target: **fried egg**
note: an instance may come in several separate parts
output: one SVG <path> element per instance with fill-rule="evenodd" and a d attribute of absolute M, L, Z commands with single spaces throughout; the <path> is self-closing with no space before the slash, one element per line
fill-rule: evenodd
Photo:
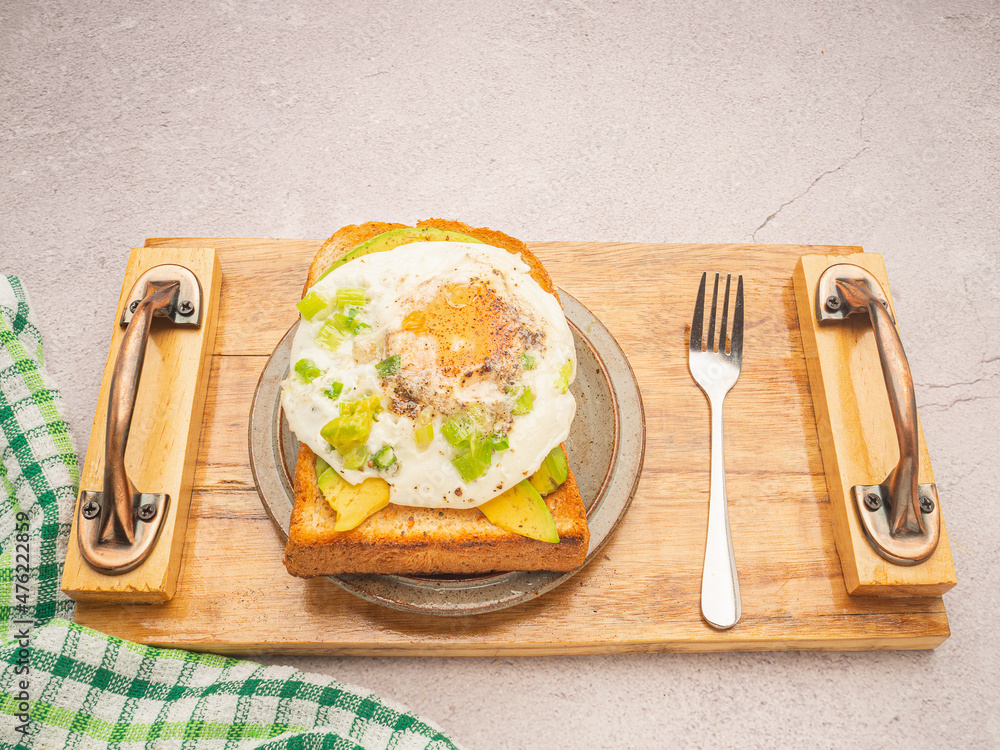
<path fill-rule="evenodd" d="M 567 438 L 577 405 L 568 387 L 575 376 L 576 362 L 573 337 L 557 298 L 541 288 L 520 256 L 488 245 L 453 242 L 421 242 L 359 257 L 333 270 L 312 287 L 292 344 L 290 374 L 282 384 L 281 403 L 291 431 L 352 485 L 376 476 L 390 484 L 390 503 L 422 507 L 475 507 L 504 492 L 536 471 L 550 450 Z"/>

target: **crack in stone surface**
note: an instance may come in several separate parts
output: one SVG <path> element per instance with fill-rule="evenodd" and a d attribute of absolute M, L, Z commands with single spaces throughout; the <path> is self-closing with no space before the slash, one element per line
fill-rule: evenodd
<path fill-rule="evenodd" d="M 931 390 L 937 390 L 950 389 L 960 387 L 965 387 L 985 384 L 985 381 L 995 378 L 996 374 L 969 381 L 965 381 L 946 384 L 940 384 L 926 383 L 916 384 L 918 388 L 923 388 Z"/>
<path fill-rule="evenodd" d="M 959 403 L 976 402 L 988 400 L 994 397 L 993 394 L 982 394 L 957 398 L 945 403 L 935 402 L 924 403 L 920 405 L 920 409 L 937 410 L 946 411 Z"/>
<path fill-rule="evenodd" d="M 815 178 L 806 189 L 788 201 L 779 206 L 777 210 L 767 217 L 761 225 L 757 227 L 752 234 L 752 240 L 756 242 L 758 232 L 766 226 L 785 208 L 809 193 L 811 189 L 825 177 L 841 170 L 868 150 L 869 146 L 864 146 L 859 151 L 835 168 L 825 171 Z"/>
<path fill-rule="evenodd" d="M 868 106 L 872 98 L 879 93 L 883 85 L 883 81 L 880 74 L 879 83 L 868 95 L 863 103 L 861 113 L 859 125 L 859 138 L 862 143 L 866 143 L 863 133 L 867 115 Z"/>
<path fill-rule="evenodd" d="M 963 381 L 946 384 L 922 383 L 915 384 L 917 389 L 937 392 L 945 397 L 948 393 L 940 393 L 959 388 L 966 389 L 978 386 L 988 388 L 990 392 L 961 395 L 947 401 L 929 401 L 921 404 L 921 408 L 940 409 L 947 409 L 959 403 L 989 400 L 996 398 L 996 391 L 989 386 L 988 382 L 1000 377 L 1000 373 L 990 373 L 969 381 Z"/>
<path fill-rule="evenodd" d="M 916 387 L 940 390 L 966 386 L 985 385 L 987 381 L 993 380 L 1000 376 L 1000 372 L 989 372 L 967 381 L 957 381 L 950 383 L 915 383 Z M 981 360 L 980 364 L 991 364 L 997 362 L 1000 358 L 988 358 Z"/>
<path fill-rule="evenodd" d="M 868 150 L 869 145 L 863 145 L 860 150 L 837 167 L 831 170 L 827 170 L 814 179 L 806 189 L 788 201 L 779 206 L 777 210 L 767 217 L 761 225 L 756 228 L 752 234 L 752 241 L 757 242 L 757 233 L 770 223 L 784 208 L 806 195 L 818 182 L 826 176 L 837 172 L 859 157 L 863 153 Z M 882 89 L 883 81 L 880 75 L 878 84 L 866 97 L 861 109 L 858 134 L 859 139 L 862 144 L 866 144 L 864 136 L 864 128 L 866 120 L 868 107 L 871 100 Z"/>

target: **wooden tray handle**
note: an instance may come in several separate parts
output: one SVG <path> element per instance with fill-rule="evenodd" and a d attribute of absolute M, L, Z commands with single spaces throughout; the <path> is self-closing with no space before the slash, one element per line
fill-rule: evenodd
<path fill-rule="evenodd" d="M 837 321 L 852 315 L 865 315 L 871 320 L 881 368 L 886 387 L 899 450 L 899 462 L 880 485 L 854 485 L 852 492 L 859 519 L 866 537 L 876 552 L 885 559 L 900 565 L 916 565 L 929 558 L 937 547 L 940 534 L 940 514 L 935 484 L 918 485 L 919 455 L 916 402 L 912 376 L 899 335 L 888 307 L 887 297 L 872 274 L 854 264 L 834 264 L 822 274 L 817 285 L 816 314 L 819 321 Z"/>
<path fill-rule="evenodd" d="M 136 568 L 149 556 L 166 516 L 169 494 L 138 492 L 126 471 L 125 454 L 149 337 L 154 317 L 167 318 L 174 325 L 199 328 L 202 305 L 200 284 L 190 270 L 177 265 L 161 265 L 149 270 L 134 285 L 120 323 L 127 327 L 116 360 L 111 380 L 105 441 L 105 460 L 102 491 L 83 491 L 80 498 L 77 525 L 78 542 L 83 559 L 94 569 L 108 575 L 120 575 Z"/>

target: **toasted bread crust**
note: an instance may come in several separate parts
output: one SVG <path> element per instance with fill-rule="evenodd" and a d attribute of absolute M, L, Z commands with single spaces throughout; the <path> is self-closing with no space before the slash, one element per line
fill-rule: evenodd
<path fill-rule="evenodd" d="M 320 276 L 340 257 L 362 243 L 392 229 L 407 228 L 404 224 L 380 222 L 368 222 L 360 225 L 350 225 L 343 227 L 326 240 L 314 257 L 309 269 L 303 295 L 318 281 Z M 523 260 L 531 267 L 531 274 L 543 289 L 551 293 L 555 292 L 550 276 L 538 259 L 523 242 L 498 231 L 487 228 L 477 228 L 461 222 L 433 218 L 417 222 L 416 228 L 432 227 L 446 231 L 455 231 L 478 239 L 487 244 L 521 255 Z"/>
<path fill-rule="evenodd" d="M 530 251 L 525 243 L 496 230 L 492 230 L 488 228 L 476 228 L 462 222 L 431 218 L 418 222 L 416 226 L 420 228 L 427 227 L 432 227 L 448 231 L 454 231 L 471 236 L 487 244 L 504 249 L 514 254 L 520 254 L 522 258 L 531 268 L 531 275 L 544 290 L 550 293 L 555 293 L 555 289 L 548 273 L 538 258 Z"/>
<path fill-rule="evenodd" d="M 367 519 L 354 530 L 343 532 L 332 531 L 336 515 L 319 491 L 314 470 L 315 455 L 307 446 L 301 445 L 295 475 L 295 501 L 284 560 L 288 572 L 300 577 L 349 573 L 440 574 L 471 574 L 505 570 L 572 570 L 584 563 L 588 549 L 589 536 L 584 505 L 572 470 L 567 481 L 545 499 L 555 521 L 560 540 L 557 544 L 533 540 L 505 531 L 494 525 L 477 509 L 436 509 L 390 505 Z"/>
<path fill-rule="evenodd" d="M 537 570 L 570 571 L 584 563 L 590 541 L 586 512 L 572 469 L 566 482 L 545 499 L 555 521 L 560 541 L 555 544 L 529 539 L 494 526 L 478 509 L 437 509 L 390 505 L 362 522 L 357 528 L 344 532 L 332 531 L 336 515 L 318 489 L 314 451 L 301 443 L 294 476 L 294 504 L 284 561 L 289 573 L 301 577 L 342 574 L 472 574 L 509 570 Z M 325 242 L 312 261 L 303 295 L 332 263 L 358 245 L 384 232 L 407 225 L 378 222 L 342 227 Z M 540 262 L 522 242 L 497 231 L 441 219 L 428 219 L 415 225 L 459 232 L 519 255 L 530 266 L 532 277 L 547 291 L 554 293 L 553 282 Z"/>
<path fill-rule="evenodd" d="M 341 228 L 325 241 L 311 263 L 303 292 L 303 296 L 318 280 L 321 275 L 340 257 L 358 245 L 378 235 L 393 229 L 406 228 L 405 224 L 378 222 L 367 222 L 360 225 L 349 225 Z"/>

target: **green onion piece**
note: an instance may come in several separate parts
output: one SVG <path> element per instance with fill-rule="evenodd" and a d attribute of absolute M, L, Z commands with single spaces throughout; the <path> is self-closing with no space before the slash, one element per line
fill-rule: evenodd
<path fill-rule="evenodd" d="M 415 427 L 414 438 L 419 450 L 425 450 L 433 440 L 434 434 L 434 427 L 432 422 L 424 425 Z"/>
<path fill-rule="evenodd" d="M 350 307 L 346 309 L 347 325 L 352 333 L 356 334 L 363 328 L 370 328 L 370 326 L 362 321 L 357 319 L 357 316 L 360 311 L 360 309 L 356 307 Z"/>
<path fill-rule="evenodd" d="M 373 395 L 353 401 L 340 402 L 340 415 L 326 424 L 321 430 L 321 436 L 335 448 L 345 459 L 349 451 L 359 446 L 364 446 L 368 439 L 374 418 L 381 408 L 378 396 Z"/>
<path fill-rule="evenodd" d="M 308 292 L 296 305 L 303 318 L 310 321 L 320 312 L 326 308 L 327 304 L 319 295 L 314 292 Z"/>
<path fill-rule="evenodd" d="M 471 452 L 475 454 L 476 458 L 488 468 L 491 464 L 492 455 L 494 450 L 492 436 L 482 438 L 478 435 L 474 435 L 471 447 Z"/>
<path fill-rule="evenodd" d="M 344 309 L 351 306 L 358 307 L 363 307 L 368 301 L 365 288 L 342 287 L 337 289 L 336 296 L 336 303 L 339 308 Z"/>
<path fill-rule="evenodd" d="M 527 414 L 532 411 L 533 407 L 534 394 L 529 387 L 523 387 L 515 390 L 515 402 L 512 411 L 513 416 L 519 416 Z"/>
<path fill-rule="evenodd" d="M 339 331 L 345 335 L 350 334 L 355 334 L 357 331 L 357 325 L 353 319 L 341 313 L 335 313 L 330 317 Z"/>
<path fill-rule="evenodd" d="M 434 413 L 432 408 L 426 406 L 417 416 L 415 422 L 414 436 L 418 449 L 425 450 L 433 440 L 434 434 L 433 417 Z"/>
<path fill-rule="evenodd" d="M 384 445 L 374 456 L 373 461 L 374 466 L 380 469 L 388 469 L 396 460 L 392 447 L 388 445 Z"/>
<path fill-rule="evenodd" d="M 312 360 L 303 358 L 295 363 L 294 368 L 297 375 L 306 383 L 311 383 L 317 377 L 322 374 L 321 370 Z"/>
<path fill-rule="evenodd" d="M 476 451 L 468 450 L 452 459 L 452 463 L 459 472 L 464 482 L 468 483 L 473 481 L 483 475 L 487 471 L 489 464 L 482 461 L 480 456 L 477 455 Z"/>
<path fill-rule="evenodd" d="M 573 364 L 571 360 L 567 360 L 560 368 L 558 372 L 558 377 L 556 381 L 556 388 L 561 393 L 566 393 L 569 386 L 569 380 L 572 373 Z"/>
<path fill-rule="evenodd" d="M 353 307 L 347 309 L 346 324 L 352 334 L 358 334 L 360 330 L 370 328 L 370 326 L 356 317 L 360 309 Z"/>
<path fill-rule="evenodd" d="M 360 470 L 364 465 L 367 458 L 367 450 L 363 444 L 354 447 L 345 453 L 343 457 L 345 469 L 354 470 Z"/>
<path fill-rule="evenodd" d="M 452 415 L 442 426 L 442 433 L 452 446 L 459 449 L 471 447 L 472 436 L 483 433 L 486 419 L 482 408 L 476 403 Z"/>
<path fill-rule="evenodd" d="M 526 353 L 522 353 L 522 365 L 524 370 L 530 370 L 534 368 L 535 362 L 535 358 L 525 352 Z"/>
<path fill-rule="evenodd" d="M 333 382 L 331 387 L 323 391 L 324 394 L 332 400 L 337 400 L 341 393 L 343 388 L 343 384 L 339 382 Z"/>
<path fill-rule="evenodd" d="M 490 442 L 493 451 L 503 451 L 509 449 L 509 441 L 507 435 L 497 433 L 490 436 L 486 439 Z"/>
<path fill-rule="evenodd" d="M 483 437 L 480 432 L 472 430 L 465 441 L 469 448 L 460 453 L 451 460 L 453 464 L 467 483 L 473 481 L 483 475 L 491 465 L 492 455 L 495 450 L 506 450 L 508 446 L 507 436 L 495 434 Z M 465 417 L 470 423 L 474 421 L 465 413 Z M 483 416 L 480 408 L 477 412 L 477 417 Z M 448 422 L 454 423 L 454 418 Z"/>
<path fill-rule="evenodd" d="M 376 364 L 376 371 L 379 377 L 386 377 L 398 373 L 401 368 L 401 356 L 397 354 L 389 357 Z"/>
<path fill-rule="evenodd" d="M 317 342 L 334 351 L 348 335 L 356 335 L 361 328 L 368 328 L 369 326 L 361 321 L 340 313 L 333 313 L 326 321 L 317 335 Z"/>
<path fill-rule="evenodd" d="M 316 337 L 316 342 L 322 346 L 332 351 L 336 351 L 345 337 L 345 332 L 338 327 L 332 316 L 324 322 Z"/>

